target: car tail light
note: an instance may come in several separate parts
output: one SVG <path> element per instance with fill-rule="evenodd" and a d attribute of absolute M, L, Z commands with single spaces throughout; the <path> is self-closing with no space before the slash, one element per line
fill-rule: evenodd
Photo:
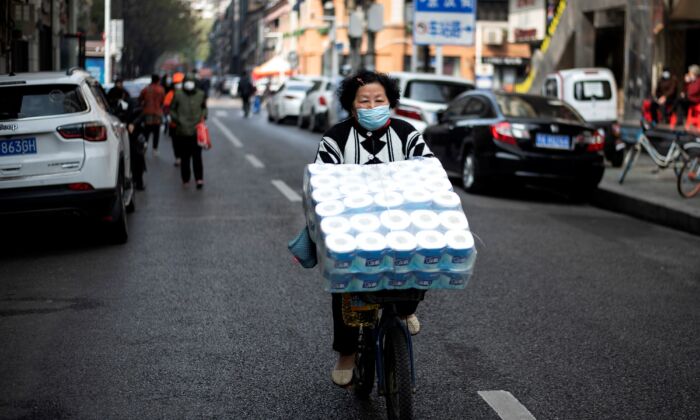
<path fill-rule="evenodd" d="M 494 140 L 513 145 L 517 145 L 516 139 L 513 134 L 512 128 L 510 123 L 506 122 L 500 122 L 491 126 L 491 133 Z"/>
<path fill-rule="evenodd" d="M 420 110 L 416 108 L 406 107 L 397 107 L 395 110 L 396 115 L 411 119 L 419 120 L 420 121 L 424 121 L 423 117 Z"/>
<path fill-rule="evenodd" d="M 587 146 L 587 151 L 592 152 L 597 152 L 603 150 L 604 146 L 604 138 L 599 131 L 595 131 L 592 136 L 589 137 L 590 139 Z"/>
<path fill-rule="evenodd" d="M 319 96 L 319 105 L 326 106 L 327 104 L 327 102 L 324 96 Z"/>
<path fill-rule="evenodd" d="M 581 134 L 576 137 L 576 142 L 581 144 L 585 144 L 587 152 L 597 152 L 603 150 L 604 146 L 604 137 L 599 130 L 596 130 L 591 133 L 587 131 Z"/>
<path fill-rule="evenodd" d="M 84 191 L 93 190 L 94 188 L 91 184 L 87 183 L 73 183 L 68 185 L 68 189 L 74 191 Z"/>
<path fill-rule="evenodd" d="M 57 128 L 58 133 L 64 138 L 69 139 L 76 139 L 81 138 L 87 141 L 96 142 L 107 141 L 107 130 L 105 126 L 98 122 L 89 122 L 87 123 L 73 124 L 61 126 Z"/>

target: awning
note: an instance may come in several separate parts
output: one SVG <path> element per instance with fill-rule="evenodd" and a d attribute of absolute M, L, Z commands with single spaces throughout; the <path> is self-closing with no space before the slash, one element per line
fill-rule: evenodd
<path fill-rule="evenodd" d="M 257 79 L 265 77 L 270 77 L 284 75 L 290 76 L 292 72 L 291 66 L 289 62 L 280 56 L 276 56 L 259 66 L 253 69 L 252 74 L 253 79 Z"/>
<path fill-rule="evenodd" d="M 700 20 L 700 6 L 699 8 L 697 0 L 678 0 L 674 5 L 670 15 L 671 20 Z"/>

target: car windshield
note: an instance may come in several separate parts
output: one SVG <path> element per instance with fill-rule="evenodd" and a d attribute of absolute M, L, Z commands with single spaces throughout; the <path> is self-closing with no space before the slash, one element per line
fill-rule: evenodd
<path fill-rule="evenodd" d="M 521 118 L 532 118 L 536 119 L 545 118 L 549 118 L 573 121 L 578 122 L 583 122 L 582 118 L 568 105 L 561 101 L 546 97 L 506 95 L 496 95 L 496 101 L 500 110 L 506 117 Z"/>
<path fill-rule="evenodd" d="M 75 113 L 87 110 L 87 105 L 77 85 L 24 85 L 18 86 L 0 87 L 0 120 L 16 119 Z"/>
<path fill-rule="evenodd" d="M 291 91 L 298 91 L 305 92 L 309 90 L 313 85 L 304 83 L 305 84 L 289 84 L 286 86 L 286 90 Z"/>
<path fill-rule="evenodd" d="M 425 80 L 409 81 L 406 88 L 405 97 L 410 99 L 433 103 L 447 103 L 462 93 L 472 88 L 470 84 Z"/>

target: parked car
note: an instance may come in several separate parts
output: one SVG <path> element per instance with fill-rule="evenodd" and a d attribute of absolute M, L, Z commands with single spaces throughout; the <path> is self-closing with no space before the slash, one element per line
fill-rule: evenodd
<path fill-rule="evenodd" d="M 300 113 L 297 122 L 299 127 L 304 128 L 308 127 L 311 132 L 319 131 L 323 132 L 331 126 L 339 121 L 338 108 L 336 105 L 340 102 L 337 96 L 338 85 L 342 79 L 338 78 L 332 79 L 328 78 L 324 78 L 316 82 L 307 94 L 301 105 Z"/>
<path fill-rule="evenodd" d="M 584 196 L 598 186 L 603 174 L 604 166 L 602 153 L 603 139 L 594 127 L 585 122 L 577 112 L 563 101 L 542 96 L 474 90 L 461 95 L 450 103 L 445 112 L 440 114 L 438 124 L 428 127 L 424 133 L 424 138 L 449 173 L 460 176 L 466 191 L 477 191 L 486 189 L 496 181 L 522 180 L 527 183 L 547 183 L 574 188 L 573 192 Z"/>
<path fill-rule="evenodd" d="M 547 76 L 542 89 L 542 94 L 551 97 L 555 97 L 568 103 L 589 123 L 596 127 L 605 139 L 605 157 L 616 167 L 621 166 L 623 160 L 625 144 L 620 137 L 620 127 L 617 116 L 617 88 L 614 76 L 610 70 L 603 68 L 578 68 L 558 71 Z"/>
<path fill-rule="evenodd" d="M 128 237 L 126 213 L 134 210 L 134 186 L 132 180 L 128 134 L 124 124 L 112 115 L 104 92 L 99 83 L 84 71 L 77 70 L 64 73 L 32 73 L 0 76 L 0 152 L 0 214 L 52 211 L 67 211 L 92 216 L 103 222 L 108 237 L 115 243 L 125 243 Z"/>
<path fill-rule="evenodd" d="M 446 109 L 448 103 L 463 92 L 474 89 L 474 84 L 470 81 L 458 77 L 421 73 L 397 72 L 389 74 L 398 80 L 402 94 L 399 105 L 392 111 L 392 118 L 402 119 L 412 124 L 419 132 L 423 132 L 427 126 L 437 122 L 437 113 Z"/>
<path fill-rule="evenodd" d="M 294 80 L 290 79 L 283 84 L 278 91 L 271 96 L 266 105 L 269 121 L 274 121 L 281 124 L 288 118 L 297 118 L 301 107 L 301 104 L 307 93 L 313 86 L 313 82 L 307 81 Z"/>

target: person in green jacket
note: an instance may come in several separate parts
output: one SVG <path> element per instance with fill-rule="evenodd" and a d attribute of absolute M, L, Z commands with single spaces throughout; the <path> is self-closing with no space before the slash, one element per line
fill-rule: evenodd
<path fill-rule="evenodd" d="M 201 90 L 196 88 L 195 77 L 189 73 L 184 80 L 182 89 L 176 91 L 170 107 L 170 116 L 175 125 L 173 133 L 173 139 L 177 144 L 177 149 L 180 153 L 181 163 L 181 176 L 184 187 L 188 186 L 190 179 L 190 166 L 192 163 L 197 189 L 201 189 L 203 185 L 203 166 L 201 153 L 202 149 L 197 142 L 196 125 L 207 116 L 206 100 L 205 93 Z"/>

